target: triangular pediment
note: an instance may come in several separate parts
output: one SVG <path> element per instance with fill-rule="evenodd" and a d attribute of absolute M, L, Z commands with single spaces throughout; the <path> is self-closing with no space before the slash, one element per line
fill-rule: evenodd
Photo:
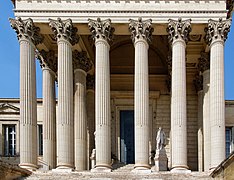
<path fill-rule="evenodd" d="M 0 113 L 19 113 L 20 111 L 21 110 L 17 107 L 8 103 L 4 103 L 0 104 Z"/>

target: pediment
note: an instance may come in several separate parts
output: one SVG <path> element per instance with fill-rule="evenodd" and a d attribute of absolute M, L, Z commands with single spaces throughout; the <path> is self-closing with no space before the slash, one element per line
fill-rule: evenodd
<path fill-rule="evenodd" d="M 20 112 L 20 108 L 17 107 L 8 103 L 4 103 L 0 104 L 0 113 L 19 113 Z"/>

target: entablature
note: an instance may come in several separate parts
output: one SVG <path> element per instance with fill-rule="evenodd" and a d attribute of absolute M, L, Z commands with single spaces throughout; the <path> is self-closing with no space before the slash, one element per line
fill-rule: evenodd
<path fill-rule="evenodd" d="M 88 18 L 94 19 L 98 17 L 102 19 L 110 18 L 112 22 L 117 24 L 124 23 L 128 23 L 130 17 L 132 19 L 142 17 L 143 19 L 147 19 L 151 18 L 153 23 L 160 24 L 166 24 L 169 18 L 174 19 L 178 19 L 178 17 L 185 19 L 191 18 L 194 23 L 207 23 L 209 18 L 216 19 L 220 17 L 224 19 L 227 17 L 228 12 L 227 8 L 231 5 L 227 5 L 226 0 L 205 0 L 199 1 L 193 0 L 180 0 L 176 1 L 172 0 L 166 0 L 162 1 L 158 0 L 155 1 L 151 0 L 134 1 L 128 0 L 105 0 L 101 1 L 99 0 L 95 1 L 83 0 L 15 0 L 15 16 L 19 16 L 23 18 L 27 18 L 31 17 L 35 23 L 48 23 L 48 18 L 54 18 L 59 17 L 63 19 L 71 18 L 74 23 L 87 23 Z"/>

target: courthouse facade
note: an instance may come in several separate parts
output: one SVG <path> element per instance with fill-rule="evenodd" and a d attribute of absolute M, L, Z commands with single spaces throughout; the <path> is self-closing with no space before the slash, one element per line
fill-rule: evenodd
<path fill-rule="evenodd" d="M 155 150 L 155 138 L 158 127 L 162 127 L 167 137 L 165 148 L 168 156 L 168 170 L 175 171 L 182 170 L 207 171 L 216 167 L 225 159 L 225 153 L 232 149 L 234 120 L 233 115 L 234 103 L 227 100 L 225 109 L 224 90 L 224 46 L 231 24 L 232 1 L 221 0 L 217 1 L 206 0 L 156 1 L 147 0 L 139 1 L 118 1 L 42 0 L 13 0 L 16 19 L 10 19 L 10 24 L 16 32 L 20 46 L 20 106 L 18 100 L 2 100 L 1 111 L 4 115 L 1 119 L 2 132 L 13 132 L 16 143 L 16 150 L 20 156 L 20 167 L 31 169 L 38 169 L 38 153 L 43 154 L 42 161 L 50 169 L 83 170 L 90 169 L 90 157 L 93 149 L 96 149 L 96 164 L 92 171 L 111 171 L 113 164 L 119 163 L 134 164 L 135 170 L 149 170 L 153 163 L 150 156 Z M 36 100 L 36 82 L 35 59 L 39 59 L 43 73 L 43 100 Z M 18 127 L 2 125 L 7 114 L 12 121 Z M 58 91 L 56 102 L 55 89 L 57 85 Z M 39 148 L 43 143 L 43 151 Z"/>

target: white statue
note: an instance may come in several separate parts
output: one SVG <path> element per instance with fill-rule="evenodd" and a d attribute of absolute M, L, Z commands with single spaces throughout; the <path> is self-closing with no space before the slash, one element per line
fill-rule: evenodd
<path fill-rule="evenodd" d="M 160 126 L 157 132 L 156 141 L 156 150 L 160 150 L 164 148 L 166 144 L 166 136 L 164 132 Z"/>

